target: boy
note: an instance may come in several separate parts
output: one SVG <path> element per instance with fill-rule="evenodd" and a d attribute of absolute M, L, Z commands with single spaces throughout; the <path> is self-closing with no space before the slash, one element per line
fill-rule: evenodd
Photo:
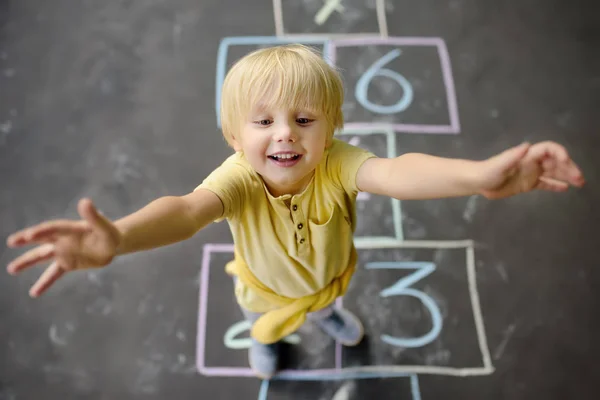
<path fill-rule="evenodd" d="M 355 268 L 357 254 L 353 244 L 356 195 L 361 191 L 403 199 L 423 199 L 480 194 L 493 200 L 536 189 L 563 191 L 570 185 L 581 187 L 584 181 L 581 173 L 562 146 L 551 142 L 518 145 L 484 161 L 448 159 L 419 154 L 406 154 L 393 159 L 379 158 L 369 152 L 334 138 L 334 132 L 342 128 L 343 87 L 339 74 L 311 49 L 300 45 L 287 45 L 254 51 L 233 65 L 224 82 L 221 111 L 224 138 L 235 151 L 192 192 L 180 197 L 170 196 L 159 198 L 137 212 L 113 222 L 99 214 L 90 200 L 82 199 L 77 207 L 82 221 L 48 221 L 13 234 L 6 240 L 9 247 L 19 247 L 35 243 L 40 245 L 12 261 L 7 268 L 12 275 L 40 262 L 52 262 L 30 290 L 30 296 L 37 297 L 68 271 L 105 266 L 117 255 L 159 247 L 189 238 L 213 221 L 227 220 L 234 240 L 235 256 L 225 269 L 235 277 L 235 296 L 244 314 L 253 324 L 251 332 L 253 343 L 249 351 L 249 363 L 259 377 L 270 378 L 278 369 L 278 344 L 282 338 L 298 329 L 308 317 L 343 345 L 356 345 L 363 337 L 363 326 L 350 311 L 334 307 L 335 299 L 345 293 Z"/>

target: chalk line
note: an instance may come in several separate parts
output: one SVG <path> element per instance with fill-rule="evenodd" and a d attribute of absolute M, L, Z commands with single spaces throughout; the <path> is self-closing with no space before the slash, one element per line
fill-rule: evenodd
<path fill-rule="evenodd" d="M 421 400 L 420 385 L 418 375 L 410 374 L 399 373 L 397 374 L 393 374 L 384 377 L 375 375 L 368 377 L 373 379 L 388 378 L 394 378 L 409 377 L 410 381 L 412 400 Z M 260 387 L 258 396 L 258 400 L 267 400 L 269 385 L 270 387 L 270 380 L 263 380 Z M 344 377 L 338 380 L 345 379 L 356 379 L 351 376 L 347 377 Z"/>
<path fill-rule="evenodd" d="M 334 11 L 343 12 L 344 8 L 341 2 L 343 0 L 326 0 L 323 6 L 315 16 L 314 21 L 317 25 L 322 25 L 330 16 Z"/>
<path fill-rule="evenodd" d="M 388 37 L 388 31 L 386 18 L 385 1 L 386 0 L 377 0 L 376 3 L 377 18 L 380 32 L 380 36 L 384 38 Z"/>
<path fill-rule="evenodd" d="M 474 249 L 472 245 L 467 248 L 467 269 L 469 289 L 476 328 L 479 345 L 483 360 L 484 368 L 492 372 L 494 371 L 491 360 L 490 353 L 487 341 L 483 319 L 476 282 L 476 275 Z"/>
<path fill-rule="evenodd" d="M 281 0 L 273 0 L 274 17 L 275 27 L 276 36 L 280 37 L 284 35 L 283 14 Z"/>

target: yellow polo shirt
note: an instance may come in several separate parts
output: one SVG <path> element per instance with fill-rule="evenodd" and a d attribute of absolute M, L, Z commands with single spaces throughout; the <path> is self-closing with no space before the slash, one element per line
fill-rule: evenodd
<path fill-rule="evenodd" d="M 349 268 L 353 269 L 357 260 L 353 239 L 356 222 L 355 203 L 357 194 L 356 177 L 359 168 L 368 158 L 375 157 L 373 153 L 335 138 L 331 146 L 325 151 L 323 159 L 315 170 L 312 180 L 301 194 L 292 195 L 272 196 L 258 173 L 254 171 L 241 152 L 236 153 L 228 158 L 218 167 L 197 187 L 212 191 L 221 199 L 225 212 L 215 222 L 227 219 L 234 241 L 234 258 L 226 267 L 227 271 L 242 278 L 237 280 L 235 291 L 237 301 L 243 307 L 251 311 L 265 313 L 282 308 L 286 304 L 322 291 Z M 261 341 L 272 342 L 292 332 L 277 326 L 276 322 L 270 321 L 266 328 L 272 331 Z M 311 306 L 294 325 L 294 330 L 302 323 L 306 312 L 314 311 L 327 305 Z M 239 272 L 242 267 L 246 273 L 240 276 Z M 291 319 L 287 314 L 281 320 Z M 294 312 L 303 306 L 297 306 Z"/>

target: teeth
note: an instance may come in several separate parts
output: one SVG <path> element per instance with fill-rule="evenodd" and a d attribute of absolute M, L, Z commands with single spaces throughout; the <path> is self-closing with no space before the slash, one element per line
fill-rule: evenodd
<path fill-rule="evenodd" d="M 297 157 L 297 155 L 291 154 L 282 154 L 278 155 L 274 155 L 273 157 L 279 159 L 291 159 Z"/>

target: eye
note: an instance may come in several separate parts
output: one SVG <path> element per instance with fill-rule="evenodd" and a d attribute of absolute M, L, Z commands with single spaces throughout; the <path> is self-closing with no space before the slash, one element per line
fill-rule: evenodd
<path fill-rule="evenodd" d="M 314 121 L 314 120 L 306 118 L 298 118 L 297 121 L 300 124 L 304 125 Z"/>
<path fill-rule="evenodd" d="M 262 126 L 267 126 L 271 124 L 271 121 L 267 119 L 261 119 L 263 120 L 254 121 L 255 124 L 258 124 Z"/>

